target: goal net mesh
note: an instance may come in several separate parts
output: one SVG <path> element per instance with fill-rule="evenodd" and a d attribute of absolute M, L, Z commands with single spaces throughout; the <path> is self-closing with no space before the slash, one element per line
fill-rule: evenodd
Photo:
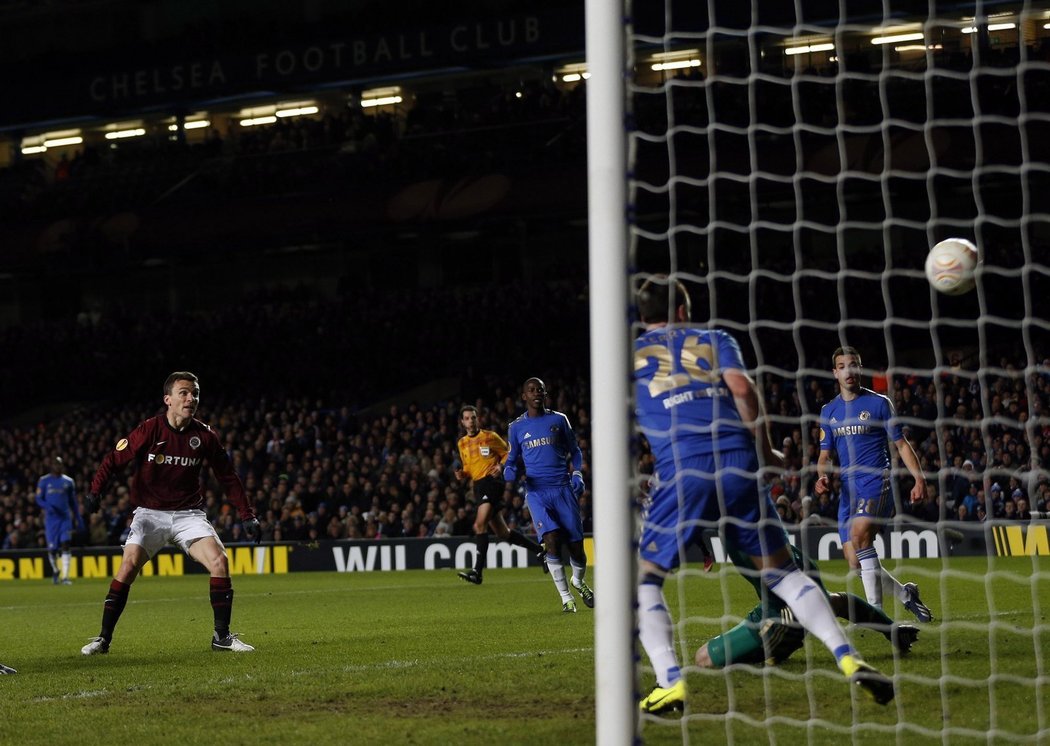
<path fill-rule="evenodd" d="M 653 273 L 669 273 L 694 290 L 693 319 L 732 332 L 762 393 L 776 448 L 784 447 L 788 466 L 769 483 L 796 544 L 819 562 L 829 591 L 865 592 L 842 559 L 833 515 L 813 497 L 820 407 L 836 395 L 830 353 L 849 344 L 864 356 L 864 386 L 887 394 L 928 479 L 930 500 L 910 506 L 911 479 L 901 463 L 894 466 L 897 515 L 876 544 L 884 567 L 902 582 L 917 582 L 934 615 L 909 655 L 898 655 L 881 635 L 851 626 L 848 633 L 866 658 L 894 679 L 898 697 L 886 708 L 852 696 L 826 650 L 813 640 L 782 665 L 701 669 L 692 663 L 697 647 L 741 621 L 758 599 L 712 541 L 719 562 L 706 574 L 696 551 L 664 587 L 690 692 L 683 717 L 642 717 L 644 739 L 677 736 L 696 743 L 773 741 L 1022 742 L 1050 742 L 1050 626 L 1050 556 L 1045 518 L 1050 457 L 1050 17 L 1050 3 L 956 4 L 937 13 L 935 3 L 702 3 L 634 4 L 627 25 L 627 47 L 634 73 L 628 82 L 630 264 L 633 288 Z M 975 289 L 958 297 L 937 293 L 926 280 L 922 267 L 930 247 L 946 237 L 969 238 L 982 252 Z M 889 594 L 884 609 L 896 622 L 917 623 Z M 639 678 L 643 690 L 652 686 L 652 668 L 642 655 Z M 647 469 L 641 459 L 636 479 L 644 484 Z"/>

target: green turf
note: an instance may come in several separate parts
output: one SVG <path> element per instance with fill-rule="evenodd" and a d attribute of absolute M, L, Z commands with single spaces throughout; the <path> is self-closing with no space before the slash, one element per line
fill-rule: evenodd
<path fill-rule="evenodd" d="M 490 571 L 480 588 L 461 582 L 452 571 L 348 574 L 322 573 L 235 577 L 234 629 L 258 649 L 254 654 L 217 654 L 208 650 L 211 616 L 205 576 L 142 578 L 136 583 L 109 655 L 84 658 L 78 650 L 97 631 L 107 580 L 83 580 L 65 588 L 34 580 L 0 584 L 0 661 L 19 669 L 19 675 L 0 677 L 0 742 L 25 744 L 166 743 L 420 743 L 593 743 L 594 735 L 593 612 L 581 606 L 578 615 L 562 614 L 552 582 L 535 569 Z M 951 559 L 949 573 L 936 576 L 941 560 L 913 562 L 892 568 L 904 580 L 917 580 L 939 619 L 925 628 L 913 655 L 895 662 L 885 639 L 871 632 L 854 635 L 867 659 L 900 680 L 898 700 L 886 709 L 851 695 L 825 650 L 815 643 L 778 669 L 741 668 L 716 674 L 690 669 L 688 714 L 643 721 L 643 735 L 647 743 L 934 743 L 988 743 L 988 729 L 1003 731 L 995 740 L 1037 741 L 1050 742 L 1048 684 L 1035 688 L 1038 663 L 1050 640 L 1045 611 L 1034 617 L 1032 595 L 1050 605 L 1050 578 L 1035 574 L 1031 559 L 997 559 L 992 576 L 986 559 Z M 669 585 L 668 600 L 675 609 L 684 597 L 690 614 L 682 625 L 688 654 L 719 628 L 718 615 L 745 613 L 753 602 L 751 588 L 728 568 L 721 574 L 688 573 L 683 585 Z M 831 588 L 842 588 L 842 563 L 824 563 Z M 642 685 L 652 685 L 652 673 L 642 672 Z M 798 680 L 809 671 L 808 688 Z"/>

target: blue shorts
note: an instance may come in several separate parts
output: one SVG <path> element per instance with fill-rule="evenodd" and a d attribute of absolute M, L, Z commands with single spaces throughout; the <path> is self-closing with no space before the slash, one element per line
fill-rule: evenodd
<path fill-rule="evenodd" d="M 570 542 L 583 541 L 583 526 L 578 502 L 569 485 L 553 487 L 537 488 L 529 490 L 526 495 L 526 499 L 532 519 L 536 536 L 541 539 L 547 533 L 554 530 L 560 530 Z"/>
<path fill-rule="evenodd" d="M 757 454 L 752 450 L 739 449 L 717 454 L 695 456 L 681 460 L 675 480 L 658 484 L 645 515 L 640 541 L 640 557 L 666 570 L 675 569 L 683 562 L 688 548 L 698 540 L 705 529 L 718 529 L 722 537 L 750 556 L 770 556 L 786 546 L 786 534 L 767 490 L 761 489 L 757 479 L 758 465 Z"/>
<path fill-rule="evenodd" d="M 71 541 L 73 528 L 72 520 L 68 518 L 64 519 L 57 519 L 45 518 L 45 533 L 48 549 L 52 551 L 58 550 L 63 544 L 67 544 Z"/>
<path fill-rule="evenodd" d="M 883 480 L 877 492 L 869 490 L 857 495 L 848 494 L 848 489 L 844 484 L 843 493 L 840 497 L 838 520 L 840 541 L 844 544 L 851 540 L 850 535 L 851 524 L 854 517 L 861 516 L 877 519 L 888 519 L 894 515 L 894 506 L 890 481 L 888 477 Z"/>

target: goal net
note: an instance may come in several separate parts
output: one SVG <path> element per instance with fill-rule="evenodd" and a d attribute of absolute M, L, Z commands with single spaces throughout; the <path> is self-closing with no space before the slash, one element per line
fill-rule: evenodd
<path fill-rule="evenodd" d="M 865 594 L 842 558 L 833 511 L 814 497 L 820 408 L 836 395 L 830 354 L 847 344 L 863 354 L 864 385 L 887 395 L 929 481 L 929 500 L 909 505 L 910 477 L 900 462 L 893 467 L 896 516 L 876 543 L 884 567 L 902 582 L 917 582 L 936 619 L 922 626 L 888 593 L 884 610 L 894 621 L 922 627 L 909 654 L 896 652 L 880 633 L 849 624 L 848 633 L 864 657 L 893 679 L 898 696 L 884 708 L 852 694 L 824 647 L 812 640 L 777 667 L 743 664 L 712 670 L 693 663 L 698 647 L 742 621 L 758 599 L 725 557 L 716 532 L 711 537 L 717 564 L 705 574 L 698 551 L 664 586 L 689 693 L 683 714 L 639 717 L 643 740 L 702 743 L 805 742 L 1050 742 L 1050 550 L 1045 519 L 1050 455 L 1050 11 L 1050 3 L 959 3 L 933 13 L 934 3 L 691 3 L 635 3 L 625 25 L 628 265 L 632 288 L 653 273 L 668 273 L 693 289 L 693 319 L 731 332 L 763 394 L 775 445 L 784 448 L 788 464 L 768 485 L 796 545 L 819 563 L 827 590 Z M 928 248 L 947 236 L 971 239 L 982 251 L 975 290 L 953 298 L 933 291 L 923 273 Z M 636 672 L 639 695 L 653 686 L 653 671 L 643 654 Z M 636 465 L 631 484 L 645 481 L 645 466 Z M 596 469 L 604 459 L 596 441 Z"/>

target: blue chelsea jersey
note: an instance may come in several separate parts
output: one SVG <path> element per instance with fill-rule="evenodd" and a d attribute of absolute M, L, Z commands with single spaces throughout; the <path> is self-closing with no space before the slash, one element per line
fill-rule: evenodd
<path fill-rule="evenodd" d="M 38 482 L 37 504 L 53 516 L 65 518 L 71 518 L 77 509 L 76 505 L 74 480 L 65 474 L 55 475 L 50 473 L 41 477 Z"/>
<path fill-rule="evenodd" d="M 524 413 L 511 423 L 508 429 L 509 452 L 506 463 L 514 468 L 519 464 L 524 464 L 527 489 L 568 485 L 570 471 L 582 469 L 582 452 L 567 417 L 561 412 L 547 410 L 542 414 L 533 418 Z"/>
<path fill-rule="evenodd" d="M 903 438 L 900 426 L 895 420 L 894 410 L 888 398 L 869 389 L 861 388 L 858 397 L 847 402 L 839 395 L 821 409 L 820 422 L 820 447 L 822 451 L 835 450 L 844 487 L 849 495 L 866 494 L 870 489 L 878 493 L 890 465 L 889 439 L 895 442 Z"/>
<path fill-rule="evenodd" d="M 748 427 L 743 423 L 732 396 L 722 377 L 722 370 L 745 370 L 737 341 L 726 331 L 662 327 L 645 332 L 635 342 L 636 417 L 640 428 L 651 446 L 661 479 L 674 475 L 676 459 L 734 449 L 754 449 L 754 439 Z"/>

